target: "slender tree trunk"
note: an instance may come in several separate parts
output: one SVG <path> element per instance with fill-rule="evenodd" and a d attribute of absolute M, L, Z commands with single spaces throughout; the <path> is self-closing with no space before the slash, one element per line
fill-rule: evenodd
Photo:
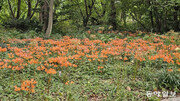
<path fill-rule="evenodd" d="M 40 7 L 41 11 L 39 13 L 39 20 L 42 25 L 43 22 L 43 9 L 44 11 L 43 6 L 45 5 L 40 4 Z"/>
<path fill-rule="evenodd" d="M 3 6 L 0 6 L 0 12 L 2 7 Z"/>
<path fill-rule="evenodd" d="M 150 8 L 149 15 L 151 22 L 152 32 L 154 29 L 154 24 L 153 15 L 152 8 L 151 10 Z M 148 0 L 148 5 L 149 7 L 153 4 L 151 4 L 151 0 Z"/>
<path fill-rule="evenodd" d="M 50 2 L 49 9 L 50 7 L 49 14 L 49 18 L 48 27 L 46 31 L 45 36 L 47 39 L 49 37 L 52 31 L 53 19 L 53 8 L 54 0 L 50 0 Z"/>
<path fill-rule="evenodd" d="M 83 20 L 83 26 L 86 28 L 87 27 L 88 19 L 86 18 L 84 19 Z"/>
<path fill-rule="evenodd" d="M 179 23 L 180 21 L 178 21 L 178 13 L 180 6 L 179 7 L 177 3 L 174 8 L 175 12 L 174 10 L 174 30 L 176 31 L 180 31 L 180 27 Z"/>
<path fill-rule="evenodd" d="M 111 10 L 109 19 L 109 23 L 113 26 L 113 30 L 116 30 L 117 28 L 116 14 L 115 0 L 111 0 L 110 3 L 110 8 Z"/>
<path fill-rule="evenodd" d="M 13 19 L 15 18 L 15 14 L 14 13 L 11 5 L 10 0 L 8 0 L 9 10 L 10 8 L 11 15 Z"/>
<path fill-rule="evenodd" d="M 122 10 L 121 17 L 122 18 L 125 28 L 127 24 L 126 23 L 126 12 L 124 11 L 123 12 Z"/>
<path fill-rule="evenodd" d="M 42 31 L 45 32 L 48 26 L 48 6 L 47 2 L 44 2 L 44 3 L 42 7 L 42 21 L 43 19 L 42 23 L 43 21 L 43 26 Z"/>
<path fill-rule="evenodd" d="M 155 17 L 156 21 L 155 19 L 156 23 L 156 28 L 157 26 L 156 32 L 162 32 L 161 29 L 161 22 L 159 18 L 160 18 L 160 14 L 159 16 L 157 7 L 154 8 L 154 11 L 155 15 L 154 13 Z"/>
<path fill-rule="evenodd" d="M 167 24 L 167 17 L 166 19 L 167 15 L 167 11 L 164 7 L 163 10 L 164 8 L 163 12 L 164 11 L 163 24 L 163 30 L 161 31 L 165 32 L 168 31 Z"/>
<path fill-rule="evenodd" d="M 27 18 L 30 19 L 31 15 L 31 0 L 28 0 L 28 11 Z"/>
<path fill-rule="evenodd" d="M 152 9 L 149 13 L 149 15 L 151 20 L 152 32 L 154 29 L 154 23 L 153 18 L 153 14 Z"/>
<path fill-rule="evenodd" d="M 89 13 L 88 12 L 88 7 L 87 0 L 84 0 L 85 11 L 85 15 L 87 16 L 83 17 L 83 25 L 86 29 L 87 26 Z"/>
<path fill-rule="evenodd" d="M 86 28 L 90 17 L 92 13 L 93 8 L 94 6 L 95 0 L 91 0 L 91 4 L 89 4 L 88 5 L 87 0 L 84 0 L 85 12 L 85 16 L 83 16 L 83 26 Z M 82 15 L 83 15 L 83 14 L 82 13 Z"/>
<path fill-rule="evenodd" d="M 18 0 L 17 5 L 17 14 L 16 18 L 19 19 L 20 15 L 21 7 L 21 0 Z"/>

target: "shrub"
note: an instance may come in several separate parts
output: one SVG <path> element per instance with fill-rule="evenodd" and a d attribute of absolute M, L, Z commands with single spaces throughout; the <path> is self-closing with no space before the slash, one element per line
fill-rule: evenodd
<path fill-rule="evenodd" d="M 14 19 L 7 21 L 3 22 L 3 26 L 5 26 L 7 28 L 16 28 L 18 30 L 22 31 L 33 30 L 40 31 L 41 29 L 41 25 L 38 23 L 40 22 L 35 19 L 29 20 L 30 19 L 21 18 L 19 19 Z"/>
<path fill-rule="evenodd" d="M 156 82 L 159 88 L 165 88 L 171 90 L 176 90 L 180 89 L 180 81 L 179 77 L 180 79 L 179 71 L 178 71 L 171 69 L 167 69 L 169 70 L 165 70 L 160 73 L 159 74 L 157 80 L 157 82 Z"/>

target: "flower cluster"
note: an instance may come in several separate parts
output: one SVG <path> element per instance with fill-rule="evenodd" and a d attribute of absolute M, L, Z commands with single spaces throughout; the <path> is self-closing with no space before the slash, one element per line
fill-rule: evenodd
<path fill-rule="evenodd" d="M 158 61 L 162 61 L 163 63 L 176 65 L 180 65 L 180 58 L 179 47 L 175 42 L 174 37 L 158 36 L 147 39 L 146 40 L 142 39 L 130 39 L 126 38 L 122 39 L 114 39 L 108 42 L 105 42 L 101 40 L 91 40 L 87 38 L 83 39 L 71 38 L 68 36 L 64 36 L 64 38 L 59 40 L 53 40 L 51 39 L 45 40 L 41 38 L 29 39 L 11 39 L 6 43 L 9 43 L 6 48 L 0 47 L 0 55 L 3 55 L 3 57 L 0 61 L 0 69 L 10 69 L 19 71 L 23 72 L 24 68 L 29 70 L 33 69 L 34 72 L 41 71 L 48 74 L 56 74 L 61 68 L 65 68 L 70 67 L 77 68 L 81 66 L 79 65 L 90 63 L 94 63 L 99 65 L 96 67 L 97 71 L 106 69 L 104 67 L 105 64 L 110 62 L 113 60 L 124 61 L 122 62 L 137 61 L 142 62 L 151 61 L 148 63 L 155 63 Z M 15 91 L 24 90 L 34 92 L 33 88 L 36 82 L 33 80 L 23 82 L 20 88 L 15 85 Z M 171 44 L 166 44 L 164 40 L 168 40 L 166 39 L 170 40 Z M 21 47 L 13 45 L 15 43 L 22 44 Z"/>
<path fill-rule="evenodd" d="M 170 63 L 180 65 L 180 53 L 176 50 L 179 46 L 172 44 L 168 45 L 164 44 L 163 39 L 167 37 L 163 37 L 165 36 L 151 38 L 151 40 L 136 39 L 132 40 L 128 40 L 127 38 L 123 39 L 115 39 L 110 41 L 106 43 L 100 40 L 96 40 L 82 39 L 82 40 L 65 36 L 63 39 L 59 40 L 43 40 L 42 38 L 30 39 L 23 39 L 19 41 L 18 39 L 10 40 L 10 44 L 19 42 L 20 43 L 26 43 L 28 44 L 21 48 L 16 47 L 12 47 L 9 45 L 8 49 L 10 50 L 7 55 L 8 55 L 8 58 L 7 58 L 0 60 L 0 64 L 1 68 L 10 68 L 14 70 L 21 70 L 30 65 L 37 66 L 37 70 L 44 70 L 46 73 L 51 74 L 56 74 L 55 68 L 64 67 L 77 67 L 78 65 L 78 61 L 85 61 L 85 59 L 89 61 L 90 62 L 97 61 L 102 62 L 107 61 L 108 58 L 112 56 L 116 59 L 122 60 L 125 61 L 135 60 L 144 61 L 150 61 L 161 60 L 167 63 Z M 3 49 L 3 52 L 7 51 L 7 49 L 1 48 L 0 47 L 1 52 Z M 169 39 L 173 39 L 173 37 Z"/>
<path fill-rule="evenodd" d="M 14 88 L 14 91 L 22 91 L 20 90 L 24 91 L 27 91 L 31 93 L 34 93 L 35 92 L 34 87 L 35 89 L 35 85 L 37 82 L 33 79 L 29 80 L 26 80 L 22 82 L 21 87 L 14 86 L 15 90 Z"/>

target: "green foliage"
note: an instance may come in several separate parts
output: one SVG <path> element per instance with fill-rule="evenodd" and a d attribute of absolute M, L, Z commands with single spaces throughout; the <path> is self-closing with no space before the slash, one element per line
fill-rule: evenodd
<path fill-rule="evenodd" d="M 60 67 L 56 74 L 51 76 L 51 83 L 49 84 L 47 83 L 50 76 L 44 72 L 38 71 L 36 70 L 37 66 L 35 65 L 28 65 L 26 69 L 19 71 L 13 71 L 7 68 L 1 69 L 0 74 L 0 99 L 5 100 L 44 100 L 50 100 L 54 101 L 59 100 L 71 100 L 75 101 L 82 100 L 131 100 L 140 101 L 145 100 L 158 101 L 162 99 L 155 96 L 147 98 L 146 91 L 154 91 L 154 89 L 159 91 L 163 90 L 174 91 L 179 92 L 179 73 L 177 65 L 164 63 L 163 66 L 166 67 L 173 67 L 173 71 L 169 71 L 165 68 L 161 68 L 154 66 L 153 61 L 144 61 L 140 63 L 137 62 L 138 68 L 136 67 L 136 63 L 131 57 L 129 61 L 119 60 L 118 61 L 118 57 L 109 56 L 106 62 L 102 64 L 97 61 L 89 62 L 84 56 L 83 59 L 84 61 L 79 60 L 77 61 L 72 59 L 70 62 L 78 64 L 78 67 Z M 90 34 L 87 31 L 85 32 L 74 34 L 69 34 L 72 38 L 76 38 L 81 39 L 88 38 L 91 40 L 97 40 L 99 39 L 107 43 L 113 39 L 120 38 L 124 39 L 125 37 L 129 41 L 136 39 L 150 40 L 153 41 L 154 37 L 163 37 L 162 35 L 158 35 L 150 34 L 143 35 L 144 33 L 139 32 L 133 35 L 137 35 L 136 37 L 130 36 L 132 34 L 129 32 L 118 32 L 122 34 L 111 32 L 110 34 L 104 32 L 109 31 L 109 26 L 104 26 L 103 33 L 98 33 L 100 27 L 101 31 L 103 27 L 98 26 L 94 26 L 94 33 L 92 30 Z M 30 39 L 40 37 L 44 37 L 42 33 L 37 33 L 34 31 L 29 31 L 25 33 L 22 33 L 15 30 L 0 29 L 0 47 L 7 47 L 8 40 L 13 38 L 24 39 Z M 20 86 L 21 82 L 18 80 L 25 80 L 30 78 L 33 78 L 39 82 L 36 85 L 36 90 L 34 94 L 29 94 L 25 91 L 19 92 L 15 92 L 13 85 L 17 85 Z M 28 41 L 23 43 L 11 43 L 11 47 L 15 47 L 22 48 L 28 45 L 33 45 L 34 41 L 32 42 Z M 51 39 L 58 40 L 62 40 L 62 36 L 58 34 L 52 34 Z M 0 53 L 1 59 L 8 57 L 7 53 L 11 53 L 9 49 L 6 53 Z M 105 67 L 101 70 L 97 70 L 97 66 L 102 65 Z M 161 39 L 167 43 L 172 44 L 166 39 Z M 45 45 L 50 47 L 52 46 L 49 42 Z M 59 56 L 53 53 L 54 54 L 47 57 Z M 47 93 L 47 88 L 49 85 L 49 93 Z M 71 84 L 65 84 L 69 81 Z M 127 33 L 126 37 L 122 36 Z M 160 60 L 156 60 L 155 62 L 162 61 Z M 152 37 L 146 37 L 150 35 Z M 97 48 L 101 50 L 101 47 Z M 163 65 L 160 62 L 159 65 Z M 60 70 L 62 72 L 59 74 Z M 171 31 L 172 36 L 174 36 L 172 33 Z M 38 43 L 39 45 L 42 43 Z M 74 83 L 70 82 L 73 81 Z"/>
<path fill-rule="evenodd" d="M 53 33 L 63 33 L 61 34 L 72 32 L 77 32 L 85 28 L 86 30 L 92 26 L 96 26 L 113 25 L 108 19 L 115 19 L 117 24 L 117 30 L 124 31 L 130 31 L 134 32 L 137 30 L 152 32 L 158 32 L 163 33 L 168 31 L 172 29 L 179 32 L 179 12 L 178 14 L 179 8 L 179 0 L 116 0 L 115 4 L 116 14 L 116 18 L 112 18 L 110 2 L 112 0 L 106 1 L 108 0 L 73 0 L 75 1 L 69 0 L 55 0 L 54 7 L 54 18 Z M 0 5 L 0 23 L 4 22 L 3 25 L 7 27 L 16 28 L 22 30 L 34 30 L 41 31 L 42 27 L 41 24 L 43 24 L 41 17 L 43 18 L 48 15 L 48 14 L 43 17 L 40 13 L 44 12 L 43 7 L 43 3 L 41 0 L 37 5 L 35 9 L 37 1 L 31 1 L 31 13 L 34 13 L 31 20 L 27 20 L 28 9 L 24 9 L 29 7 L 27 1 L 21 1 L 20 18 L 15 20 L 17 13 L 17 0 L 10 0 L 11 7 L 15 17 L 13 17 L 11 13 L 10 6 L 7 0 L 1 0 Z M 94 5 L 92 7 L 92 1 L 94 1 Z M 87 25 L 83 24 L 87 21 Z M 85 1 L 88 3 L 85 6 Z"/>
<path fill-rule="evenodd" d="M 176 91 L 177 92 L 180 88 L 180 78 L 179 80 L 180 76 L 179 70 L 178 72 L 176 69 L 172 69 L 173 71 L 164 70 L 159 73 L 158 72 L 157 78 L 158 76 L 157 81 L 158 82 L 156 82 L 159 88 L 163 88 Z"/>
<path fill-rule="evenodd" d="M 7 22 L 3 22 L 3 26 L 5 26 L 7 28 L 16 28 L 17 30 L 24 31 L 32 30 L 39 31 L 41 30 L 41 26 L 42 27 L 36 19 L 28 20 L 30 19 L 21 18 L 20 19 L 16 19 L 8 20 Z"/>

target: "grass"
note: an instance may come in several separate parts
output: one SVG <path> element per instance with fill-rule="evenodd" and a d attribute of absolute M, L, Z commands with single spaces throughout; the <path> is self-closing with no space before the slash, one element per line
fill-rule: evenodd
<path fill-rule="evenodd" d="M 0 51 L 1 60 L 0 62 L 1 66 L 0 73 L 0 100 L 4 101 L 11 100 L 30 100 L 40 101 L 38 100 L 49 101 L 63 100 L 72 101 L 86 100 L 93 101 L 100 100 L 110 101 L 114 100 L 121 101 L 144 101 L 159 101 L 164 98 L 155 96 L 149 97 L 145 96 L 147 91 L 175 91 L 179 94 L 180 84 L 179 64 L 178 64 L 179 58 L 172 54 L 179 54 L 178 46 L 179 44 L 178 36 L 171 40 L 173 33 L 170 35 L 161 35 L 140 33 L 120 32 L 116 33 L 111 31 L 108 35 L 104 30 L 104 33 L 93 32 L 89 33 L 85 32 L 76 34 L 70 34 L 71 38 L 62 36 L 58 34 L 53 34 L 50 40 L 42 39 L 34 39 L 39 36 L 43 38 L 43 34 L 39 34 L 34 32 L 21 33 L 14 30 L 4 30 L 6 29 L 0 31 L 0 47 L 2 47 Z M 147 40 L 153 44 L 163 42 L 164 47 L 156 47 L 157 50 L 142 56 L 144 56 L 146 60 L 141 61 L 141 57 L 135 57 L 138 50 L 129 55 L 124 51 L 117 51 L 122 54 L 117 55 L 113 55 L 113 50 L 109 51 L 107 57 L 101 58 L 101 52 L 106 56 L 106 51 L 103 53 L 103 49 L 108 50 L 110 46 L 112 50 L 116 48 L 110 44 L 114 44 L 117 48 L 116 44 L 120 44 L 120 42 L 113 42 L 116 38 L 123 39 L 121 40 L 127 39 L 124 42 L 122 50 L 123 50 L 130 46 L 124 46 L 125 45 L 130 45 L 131 41 L 140 39 L 140 43 L 135 41 L 134 42 L 140 45 L 146 41 L 141 41 L 141 40 Z M 166 46 L 171 45 L 175 48 L 169 50 L 167 54 L 171 54 L 173 63 L 162 59 L 164 58 L 157 58 L 153 60 L 148 59 L 148 57 L 157 55 L 159 50 L 167 50 Z M 33 79 L 36 81 L 35 88 L 30 87 L 34 84 L 22 84 L 24 81 Z M 103 44 L 95 43 L 95 47 L 89 44 L 96 42 L 92 40 L 101 40 Z M 91 50 L 89 52 L 85 52 L 85 50 L 80 50 L 82 48 Z M 27 87 L 30 90 L 22 89 L 22 85 Z M 137 46 L 140 48 L 135 47 L 131 50 L 142 48 L 142 46 Z M 45 65 L 45 69 L 39 70 L 39 65 L 41 68 Z M 86 38 L 91 39 L 88 41 L 82 41 Z M 17 90 L 14 86 L 18 87 L 22 90 Z M 103 48 L 104 44 L 110 45 Z M 6 59 L 9 60 L 5 66 Z M 3 51 L 4 47 L 8 50 Z M 94 54 L 98 51 L 98 55 Z M 28 55 L 27 59 L 24 58 Z M 18 38 L 15 41 L 14 38 Z M 147 49 L 146 52 L 150 52 Z M 38 55 L 42 53 L 44 55 Z M 76 56 L 80 54 L 80 57 Z M 69 57 L 75 57 L 72 59 Z M 10 68 L 7 66 L 13 66 Z M 161 80 L 165 80 L 162 83 Z M 85 55 L 82 54 L 84 51 Z M 60 42 L 60 44 L 56 43 Z M 59 61 L 55 60 L 59 59 Z"/>

